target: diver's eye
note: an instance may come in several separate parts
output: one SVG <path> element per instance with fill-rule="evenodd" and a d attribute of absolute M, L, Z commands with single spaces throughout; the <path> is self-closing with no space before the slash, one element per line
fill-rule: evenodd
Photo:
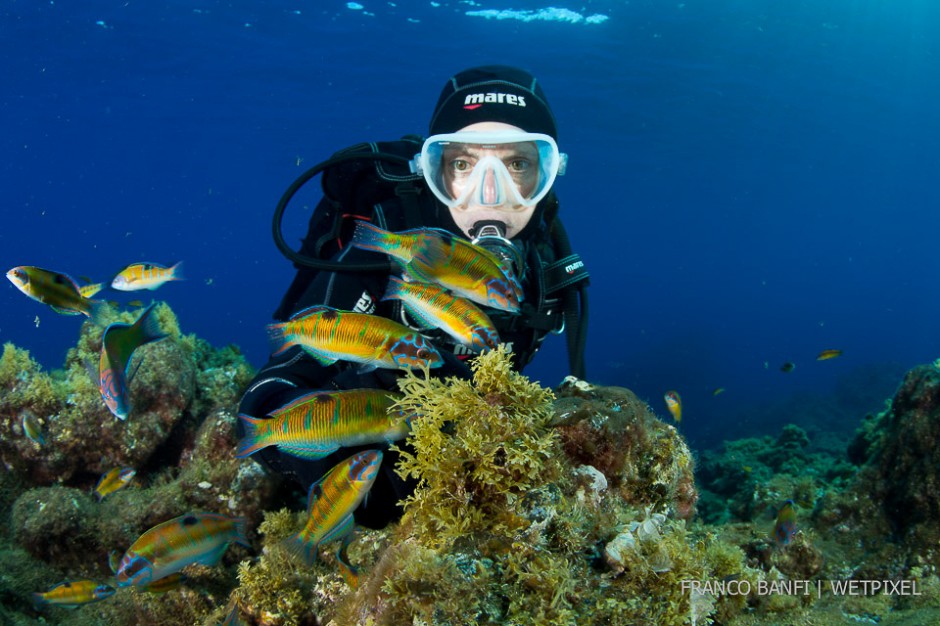
<path fill-rule="evenodd" d="M 526 159 L 518 158 L 510 161 L 507 165 L 507 169 L 512 173 L 524 173 L 528 171 L 531 167 L 531 163 Z"/>
<path fill-rule="evenodd" d="M 460 173 L 464 173 L 468 172 L 472 169 L 470 162 L 464 159 L 454 159 L 451 163 L 451 168 L 453 172 Z"/>

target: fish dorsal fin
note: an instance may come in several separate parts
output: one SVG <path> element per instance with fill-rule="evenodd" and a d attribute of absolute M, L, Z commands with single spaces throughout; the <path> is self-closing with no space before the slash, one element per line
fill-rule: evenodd
<path fill-rule="evenodd" d="M 325 480 L 331 475 L 333 470 L 330 470 L 329 472 L 311 485 L 308 494 L 308 505 L 307 510 L 308 514 L 312 511 L 316 501 L 323 495 L 323 485 Z"/>
<path fill-rule="evenodd" d="M 74 290 L 77 295 L 81 297 L 80 287 L 76 281 L 70 276 L 66 274 L 62 273 L 56 273 L 53 279 L 54 282 L 61 284 Z"/>
<path fill-rule="evenodd" d="M 320 304 L 305 308 L 291 315 L 288 321 L 293 321 L 311 314 L 320 313 L 331 310 L 335 310 L 328 306 Z"/>

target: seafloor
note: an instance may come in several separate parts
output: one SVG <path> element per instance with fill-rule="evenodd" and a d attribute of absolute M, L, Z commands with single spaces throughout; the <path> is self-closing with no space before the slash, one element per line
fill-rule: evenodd
<path fill-rule="evenodd" d="M 907 373 L 881 413 L 858 417 L 859 427 L 849 446 L 789 424 L 775 436 L 727 441 L 722 449 L 694 458 L 679 431 L 628 390 L 568 380 L 555 390 L 543 389 L 512 372 L 503 350 L 475 359 L 473 380 L 443 382 L 417 375 L 403 379 L 401 407 L 417 413 L 398 468 L 419 482 L 400 522 L 380 531 L 358 531 L 347 552 L 359 575 L 344 574 L 330 545 L 311 566 L 287 553 L 282 540 L 302 527 L 306 516 L 302 494 L 264 472 L 254 460 L 234 458 L 237 398 L 254 373 L 234 347 L 218 349 L 180 331 L 173 312 L 163 304 L 157 310 L 168 339 L 138 349 L 141 365 L 130 386 L 131 415 L 121 422 L 108 411 L 85 366 L 98 360 L 102 329 L 86 322 L 62 369 L 45 373 L 23 349 L 7 344 L 0 359 L 0 511 L 0 624 L 165 625 L 214 624 L 596 624 L 655 625 L 940 624 L 940 579 L 937 575 L 940 519 L 940 366 L 923 364 Z M 217 566 L 192 565 L 179 585 L 157 588 L 121 587 L 111 597 L 72 609 L 34 605 L 33 595 L 64 581 L 92 580 L 117 587 L 110 562 L 151 527 L 194 510 L 246 518 L 251 548 L 233 544 Z M 136 469 L 132 484 L 99 500 L 92 494 L 99 477 L 114 466 Z M 34 414 L 43 444 L 24 434 L 23 412 Z M 789 499 L 796 518 L 776 517 Z"/>

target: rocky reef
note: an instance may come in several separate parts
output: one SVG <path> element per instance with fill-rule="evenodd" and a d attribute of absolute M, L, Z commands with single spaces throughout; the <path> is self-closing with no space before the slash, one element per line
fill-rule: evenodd
<path fill-rule="evenodd" d="M 161 303 L 156 310 L 167 339 L 141 347 L 133 357 L 141 363 L 130 385 L 131 413 L 126 421 L 117 420 L 105 406 L 88 370 L 97 368 L 103 328 L 86 322 L 62 369 L 46 373 L 26 351 L 6 343 L 0 361 L 0 461 L 5 465 L 0 491 L 4 522 L 0 535 L 0 553 L 4 561 L 0 583 L 0 623 L 31 624 L 40 614 L 31 606 L 30 595 L 63 581 L 84 578 L 106 581 L 113 576 L 109 566 L 109 552 L 123 552 L 142 532 L 163 521 L 196 509 L 246 517 L 254 529 L 278 484 L 255 464 L 242 464 L 233 457 L 237 399 L 254 372 L 234 347 L 215 349 L 193 335 L 182 335 L 173 311 Z M 186 588 L 160 595 L 124 590 L 108 600 L 72 611 L 54 608 L 44 610 L 58 624 L 197 624 L 224 602 L 235 579 L 231 570 L 203 568 L 190 576 L 201 592 Z M 114 467 L 133 467 L 137 473 L 131 485 L 98 501 L 92 492 L 101 474 Z M 32 413 L 43 435 L 41 445 L 23 432 L 23 412 Z M 233 548 L 227 557 L 233 566 L 247 551 Z M 113 312 L 111 321 L 131 322 L 133 314 Z"/>
<path fill-rule="evenodd" d="M 848 449 L 789 424 L 777 435 L 732 441 L 696 460 L 680 433 L 629 390 L 568 379 L 554 390 L 542 388 L 512 370 L 505 350 L 493 350 L 472 361 L 472 380 L 441 380 L 417 373 L 401 378 L 401 408 L 416 414 L 407 443 L 400 443 L 398 473 L 417 482 L 400 522 L 378 531 L 358 530 L 345 555 L 358 573 L 341 568 L 332 545 L 324 548 L 313 566 L 301 562 L 284 550 L 283 540 L 300 529 L 307 514 L 253 459 L 234 459 L 236 402 L 253 372 L 234 347 L 218 349 L 182 332 L 168 306 L 157 308 L 167 339 L 142 347 L 134 358 L 142 363 L 130 386 L 132 410 L 126 422 L 111 416 L 86 370 L 100 349 L 102 329 L 86 322 L 62 370 L 44 372 L 23 349 L 7 344 L 0 359 L 0 457 L 6 469 L 0 482 L 0 624 L 200 624 L 311 625 L 605 624 L 624 625 L 930 623 L 939 622 L 940 462 L 935 444 L 940 434 L 940 367 L 936 364 L 912 369 L 882 413 L 868 416 Z M 209 511 L 247 518 L 252 548 L 231 546 L 219 567 L 189 566 L 182 586 L 163 592 L 124 587 L 109 599 L 72 610 L 33 607 L 29 596 L 65 580 L 88 579 L 114 583 L 108 555 L 125 550 L 144 530 L 189 511 Z M 795 592 L 792 585 L 870 580 L 911 583 L 919 594 Z M 101 473 L 118 466 L 137 469 L 133 484 L 98 501 L 91 491 Z M 785 500 L 793 501 L 797 516 L 793 535 L 774 536 L 774 519 Z M 32 414 L 31 435 L 24 432 L 24 412 Z M 115 314 L 114 321 L 130 321 L 130 314 Z"/>

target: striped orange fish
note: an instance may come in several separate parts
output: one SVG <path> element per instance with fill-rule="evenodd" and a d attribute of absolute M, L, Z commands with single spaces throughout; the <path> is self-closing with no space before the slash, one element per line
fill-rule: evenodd
<path fill-rule="evenodd" d="M 107 584 L 101 584 L 91 580 L 79 580 L 63 582 L 46 592 L 33 594 L 33 600 L 35 607 L 39 609 L 45 606 L 52 605 L 67 608 L 75 608 L 82 605 L 106 599 L 115 593 L 115 589 Z"/>
<path fill-rule="evenodd" d="M 245 533 L 245 520 L 212 513 L 189 513 L 162 523 L 152 528 L 139 537 L 126 552 L 120 562 L 115 577 L 120 587 L 134 585 L 143 587 L 177 572 L 191 564 L 200 563 L 210 567 L 216 565 L 232 541 L 249 546 Z"/>
<path fill-rule="evenodd" d="M 353 455 L 335 466 L 310 488 L 308 496 L 308 519 L 303 529 L 297 534 L 285 540 L 285 546 L 292 553 L 303 558 L 309 565 L 316 561 L 320 544 L 347 537 L 353 528 L 353 513 L 368 493 L 377 476 L 382 459 L 382 452 L 378 450 L 367 450 Z"/>
<path fill-rule="evenodd" d="M 391 275 L 384 300 L 397 299 L 403 302 L 407 312 L 423 328 L 439 328 L 455 339 L 459 343 L 474 350 L 495 349 L 500 342 L 498 333 L 489 317 L 470 300 L 452 295 L 441 287 L 428 283 L 406 282 Z"/>
<path fill-rule="evenodd" d="M 115 275 L 111 283 L 111 288 L 122 291 L 133 291 L 145 289 L 154 290 L 171 280 L 183 280 L 182 267 L 181 261 L 168 268 L 154 263 L 138 263 L 129 265 Z"/>
<path fill-rule="evenodd" d="M 342 447 L 400 440 L 409 433 L 411 416 L 398 411 L 388 414 L 397 397 L 382 390 L 360 389 L 334 392 L 322 391 L 304 395 L 270 413 L 270 419 L 257 419 L 244 414 L 240 415 L 246 434 L 239 444 L 236 457 L 243 458 L 273 444 L 283 452 L 299 457 L 314 460 L 322 458 Z"/>
<path fill-rule="evenodd" d="M 299 345 L 322 365 L 330 365 L 339 360 L 361 363 L 372 369 L 378 367 L 394 369 L 398 368 L 439 367 L 442 362 L 441 356 L 431 342 L 418 333 L 396 322 L 379 316 L 339 310 L 320 305 L 300 311 L 286 322 L 269 325 L 268 332 L 275 350 L 275 354 L 279 354 L 294 345 Z"/>
<path fill-rule="evenodd" d="M 508 275 L 503 263 L 491 252 L 441 229 L 417 229 L 394 233 L 386 231 L 366 222 L 358 221 L 351 244 L 362 249 L 385 253 L 393 257 L 406 273 L 417 281 L 437 283 L 459 295 L 486 306 L 514 313 L 519 311 L 523 295 L 521 285 L 515 277 Z"/>

